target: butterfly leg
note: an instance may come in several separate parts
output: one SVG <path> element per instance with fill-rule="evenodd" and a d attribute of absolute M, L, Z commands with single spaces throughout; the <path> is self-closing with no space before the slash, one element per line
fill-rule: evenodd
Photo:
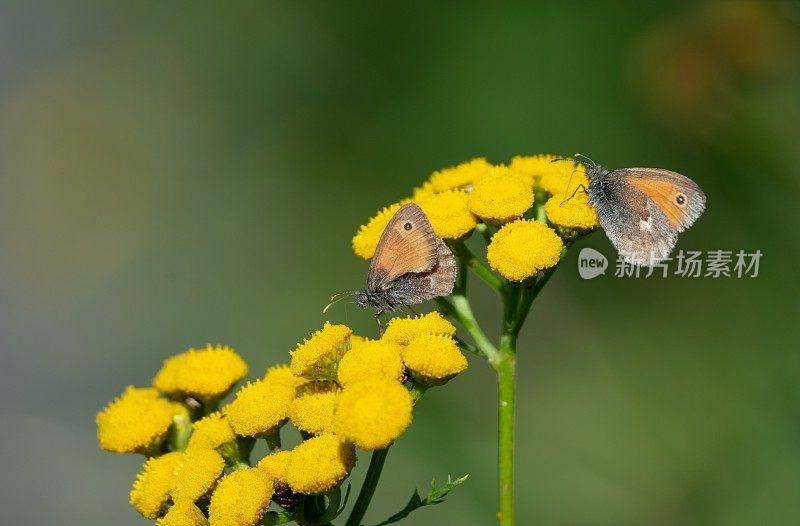
<path fill-rule="evenodd" d="M 382 337 L 383 333 L 383 327 L 380 318 L 384 311 L 382 310 L 376 312 L 375 317 L 376 322 L 378 329 L 379 337 Z"/>
<path fill-rule="evenodd" d="M 586 187 L 582 184 L 579 184 L 575 191 L 570 195 L 570 197 L 561 202 L 560 205 L 562 205 L 572 199 L 578 191 L 582 189 L 583 189 L 585 193 L 587 191 Z"/>

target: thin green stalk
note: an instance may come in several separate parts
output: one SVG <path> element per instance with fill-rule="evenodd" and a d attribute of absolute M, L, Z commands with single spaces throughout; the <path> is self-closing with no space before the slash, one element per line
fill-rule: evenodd
<path fill-rule="evenodd" d="M 363 518 L 371 501 L 380 478 L 383 467 L 389 448 L 373 451 L 367 473 L 356 502 L 347 521 L 345 526 L 360 526 Z"/>
<path fill-rule="evenodd" d="M 451 316 L 469 333 L 476 345 L 477 349 L 481 356 L 488 360 L 490 364 L 494 364 L 498 357 L 498 353 L 497 349 L 491 341 L 485 334 L 478 323 L 472 311 L 469 301 L 465 295 L 451 295 L 452 302 L 442 297 L 436 298 L 437 303 L 441 306 L 444 311 Z"/>
<path fill-rule="evenodd" d="M 450 246 L 460 262 L 462 262 L 474 272 L 477 276 L 498 293 L 502 292 L 503 283 L 501 279 L 482 263 L 462 241 L 452 242 Z"/>
<path fill-rule="evenodd" d="M 294 520 L 295 517 L 293 513 L 285 511 L 281 512 L 270 511 L 266 513 L 259 524 L 259 526 L 275 526 L 288 523 Z"/>
<path fill-rule="evenodd" d="M 500 526 L 513 526 L 514 522 L 514 435 L 516 379 L 515 375 L 516 359 L 513 341 L 508 341 L 501 345 L 500 352 L 501 357 L 496 368 L 498 379 L 498 475 L 499 509 L 498 517 Z"/>

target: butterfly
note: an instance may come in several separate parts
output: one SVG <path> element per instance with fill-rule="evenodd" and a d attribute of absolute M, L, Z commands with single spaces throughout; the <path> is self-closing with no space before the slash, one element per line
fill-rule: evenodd
<path fill-rule="evenodd" d="M 416 304 L 437 297 L 451 294 L 454 287 L 457 271 L 454 255 L 441 238 L 436 235 L 426 215 L 418 205 L 411 203 L 402 206 L 391 219 L 382 234 L 370 264 L 366 289 L 354 292 L 356 303 L 363 308 L 371 307 L 375 309 L 376 320 L 384 312 L 396 310 L 401 307 Z"/>
<path fill-rule="evenodd" d="M 609 239 L 624 260 L 634 265 L 651 266 L 667 258 L 676 245 L 678 234 L 688 229 L 705 210 L 706 196 L 696 183 L 684 176 L 668 170 L 655 168 L 627 168 L 610 171 L 606 168 L 592 162 L 587 164 L 586 174 L 589 182 L 587 191 L 589 204 L 596 209 L 600 223 Z"/>

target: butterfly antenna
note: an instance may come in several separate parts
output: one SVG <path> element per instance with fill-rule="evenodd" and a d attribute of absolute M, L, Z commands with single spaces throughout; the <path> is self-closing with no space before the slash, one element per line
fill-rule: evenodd
<path fill-rule="evenodd" d="M 589 157 L 579 153 L 575 153 L 573 157 L 579 162 L 583 163 L 581 164 L 586 164 L 585 162 L 580 160 L 580 159 L 584 159 L 589 161 L 589 165 L 593 167 L 597 166 L 595 162 L 590 158 Z"/>
<path fill-rule="evenodd" d="M 331 306 L 345 298 L 350 294 L 357 292 L 355 291 L 351 291 L 347 292 L 344 292 L 336 294 L 331 297 L 330 302 L 324 308 L 322 312 L 324 315 L 328 311 Z"/>

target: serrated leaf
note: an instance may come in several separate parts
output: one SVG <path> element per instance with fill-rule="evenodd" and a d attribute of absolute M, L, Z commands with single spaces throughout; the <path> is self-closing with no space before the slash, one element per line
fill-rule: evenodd
<path fill-rule="evenodd" d="M 405 507 L 401 510 L 375 526 L 383 526 L 397 522 L 405 518 L 417 509 L 426 506 L 438 504 L 444 501 L 445 497 L 451 490 L 465 481 L 469 475 L 466 475 L 453 480 L 448 474 L 448 479 L 446 484 L 440 488 L 436 488 L 434 479 L 431 483 L 431 489 L 428 495 L 422 500 L 417 490 L 415 490 Z"/>

